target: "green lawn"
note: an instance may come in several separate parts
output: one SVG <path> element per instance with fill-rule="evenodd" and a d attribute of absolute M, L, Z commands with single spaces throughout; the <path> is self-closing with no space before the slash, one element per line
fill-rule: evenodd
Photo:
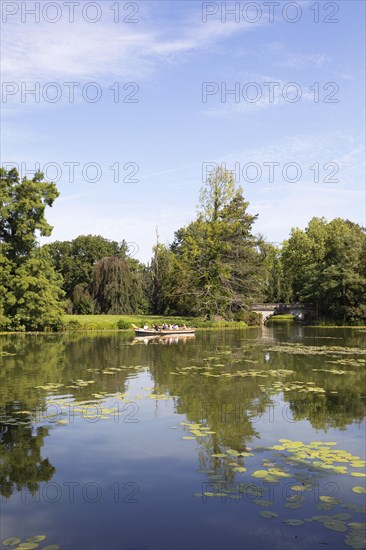
<path fill-rule="evenodd" d="M 125 330 L 132 329 L 134 324 L 141 327 L 146 323 L 151 327 L 154 324 L 161 325 L 165 322 L 168 324 L 175 323 L 180 326 L 184 324 L 188 326 L 199 328 L 247 328 L 246 323 L 242 322 L 216 321 L 205 321 L 201 318 L 187 317 L 166 317 L 150 315 L 64 315 L 63 319 L 66 330 L 116 330 L 120 329 Z"/>
<path fill-rule="evenodd" d="M 274 315 L 269 318 L 268 321 L 274 321 L 291 320 L 295 319 L 296 316 L 291 314 L 280 314 L 278 315 Z"/>

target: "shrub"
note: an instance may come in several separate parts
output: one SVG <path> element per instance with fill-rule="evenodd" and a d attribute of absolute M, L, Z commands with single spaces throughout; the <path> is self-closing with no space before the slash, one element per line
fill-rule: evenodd
<path fill-rule="evenodd" d="M 131 328 L 131 323 L 128 322 L 122 319 L 119 319 L 117 323 L 117 325 L 118 329 L 122 330 L 126 330 Z"/>
<path fill-rule="evenodd" d="M 71 320 L 67 322 L 66 326 L 67 330 L 71 330 L 69 331 L 75 330 L 79 330 L 81 327 L 81 325 L 79 321 L 75 320 Z"/>

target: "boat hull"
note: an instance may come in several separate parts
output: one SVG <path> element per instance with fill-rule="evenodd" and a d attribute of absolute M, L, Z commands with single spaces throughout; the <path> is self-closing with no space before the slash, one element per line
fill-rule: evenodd
<path fill-rule="evenodd" d="M 135 335 L 138 336 L 155 336 L 153 337 L 161 336 L 165 336 L 186 335 L 190 335 L 195 333 L 195 329 L 189 329 L 163 330 L 153 330 L 135 329 Z"/>

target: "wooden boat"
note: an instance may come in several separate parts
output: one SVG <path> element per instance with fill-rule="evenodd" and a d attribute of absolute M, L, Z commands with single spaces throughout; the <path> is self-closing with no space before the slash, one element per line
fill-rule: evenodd
<path fill-rule="evenodd" d="M 152 336 L 156 337 L 163 336 L 189 335 L 195 334 L 195 329 L 191 328 L 183 329 L 184 328 L 174 329 L 161 329 L 157 330 L 153 329 L 147 329 L 135 327 L 135 336 Z"/>

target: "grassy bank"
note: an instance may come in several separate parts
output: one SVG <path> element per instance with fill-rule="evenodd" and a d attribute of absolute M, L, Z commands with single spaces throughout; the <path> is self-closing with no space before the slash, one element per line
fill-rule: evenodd
<path fill-rule="evenodd" d="M 216 321 L 206 321 L 202 318 L 186 317 L 166 317 L 150 315 L 64 315 L 63 320 L 65 326 L 65 330 L 79 330 L 83 331 L 88 330 L 125 330 L 132 329 L 134 325 L 142 327 L 145 323 L 151 327 L 154 324 L 161 326 L 164 322 L 168 324 L 175 323 L 180 326 L 184 325 L 192 327 L 205 329 L 242 328 L 247 328 L 248 325 L 244 322 Z"/>
<path fill-rule="evenodd" d="M 280 314 L 278 315 L 274 315 L 269 318 L 267 322 L 277 321 L 281 321 L 286 320 L 286 321 L 290 320 L 294 320 L 296 317 L 295 315 L 289 314 Z"/>
<path fill-rule="evenodd" d="M 321 324 L 317 325 L 306 325 L 311 328 L 326 329 L 330 329 L 347 328 L 347 329 L 351 328 L 356 330 L 359 329 L 366 329 L 366 325 L 346 325 L 328 324 Z"/>

